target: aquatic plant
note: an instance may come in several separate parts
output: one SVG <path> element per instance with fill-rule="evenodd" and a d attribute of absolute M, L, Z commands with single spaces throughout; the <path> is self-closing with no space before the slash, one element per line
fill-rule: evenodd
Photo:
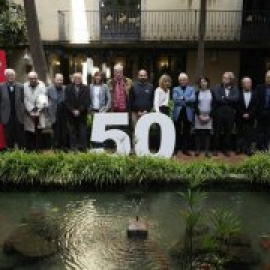
<path fill-rule="evenodd" d="M 226 246 L 228 251 L 230 247 L 231 237 L 236 234 L 240 231 L 240 223 L 238 217 L 230 210 L 220 208 L 212 210 L 210 217 L 210 219 L 215 238 L 219 241 L 220 241 L 220 246 Z"/>
<path fill-rule="evenodd" d="M 196 186 L 194 183 L 190 184 L 190 188 L 188 188 L 186 192 L 181 192 L 179 193 L 187 204 L 187 209 L 182 211 L 181 214 L 184 217 L 186 226 L 184 238 L 184 244 L 183 269 L 192 269 L 193 257 L 193 238 L 195 229 L 202 217 L 202 203 L 206 197 L 206 194 L 198 189 L 200 182 L 196 180 Z"/>

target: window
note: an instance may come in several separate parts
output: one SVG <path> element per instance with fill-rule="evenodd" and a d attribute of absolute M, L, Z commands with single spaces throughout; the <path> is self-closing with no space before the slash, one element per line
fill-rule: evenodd
<path fill-rule="evenodd" d="M 114 8 L 119 9 L 123 8 L 128 9 L 140 9 L 141 0 L 101 0 L 100 5 L 101 9 L 110 9 Z"/>

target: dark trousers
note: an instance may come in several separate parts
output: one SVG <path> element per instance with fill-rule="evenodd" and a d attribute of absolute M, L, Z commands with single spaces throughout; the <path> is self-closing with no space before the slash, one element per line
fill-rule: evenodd
<path fill-rule="evenodd" d="M 29 151 L 33 151 L 42 150 L 40 149 L 44 148 L 43 141 L 43 137 L 42 130 L 37 128 L 35 132 L 31 132 L 27 131 L 25 132 L 26 144 L 26 149 Z"/>
<path fill-rule="evenodd" d="M 184 151 L 191 149 L 190 148 L 191 134 L 191 130 L 192 124 L 188 119 L 187 117 L 185 108 L 181 108 L 183 109 L 181 110 L 178 118 L 177 121 L 175 121 L 176 139 L 176 149 L 180 149 L 180 144 L 182 149 Z M 182 143 L 180 143 L 181 141 L 182 138 Z M 182 132 L 182 137 L 181 135 Z"/>
<path fill-rule="evenodd" d="M 71 121 L 70 120 L 68 129 L 69 131 L 69 139 L 70 149 L 73 150 L 81 150 L 83 151 L 87 149 L 87 124 L 81 121 Z"/>
<path fill-rule="evenodd" d="M 63 149 L 67 148 L 68 144 L 67 143 L 67 128 L 66 124 L 61 123 L 61 120 L 53 124 L 52 127 L 54 135 L 53 141 L 53 145 L 55 149 Z"/>
<path fill-rule="evenodd" d="M 170 110 L 168 106 L 163 106 L 159 107 L 160 112 L 168 116 L 169 116 L 170 112 Z"/>
<path fill-rule="evenodd" d="M 227 115 L 223 114 L 225 115 L 220 115 L 215 118 L 214 121 L 214 149 L 217 150 L 229 151 L 232 150 L 231 136 L 233 131 L 234 125 L 234 115 Z M 221 137 L 223 138 L 222 143 L 221 141 Z M 222 147 L 219 146 L 223 145 L 222 146 Z"/>
<path fill-rule="evenodd" d="M 16 116 L 12 116 L 8 123 L 4 125 L 4 132 L 6 140 L 6 146 L 9 150 L 10 149 L 14 148 L 17 143 L 19 149 L 21 149 L 25 147 L 25 140 L 24 125 L 22 124 L 18 121 Z"/>
<path fill-rule="evenodd" d="M 204 150 L 206 153 L 209 152 L 210 148 L 211 130 L 207 129 L 199 129 L 195 130 L 195 141 L 196 151 L 201 152 L 199 151 Z"/>
<path fill-rule="evenodd" d="M 58 104 L 56 115 L 56 120 L 54 124 L 52 125 L 53 135 L 53 147 L 56 149 L 66 149 L 68 146 L 68 131 L 67 120 L 66 109 L 62 104 Z"/>
<path fill-rule="evenodd" d="M 269 140 L 270 132 L 270 119 L 267 117 L 260 117 L 257 121 L 257 146 L 258 150 L 260 150 L 264 151 L 268 149 Z"/>
<path fill-rule="evenodd" d="M 251 150 L 251 146 L 254 138 L 254 134 L 255 122 L 256 121 L 252 120 L 239 119 L 237 122 L 237 148 L 242 152 L 246 152 Z"/>

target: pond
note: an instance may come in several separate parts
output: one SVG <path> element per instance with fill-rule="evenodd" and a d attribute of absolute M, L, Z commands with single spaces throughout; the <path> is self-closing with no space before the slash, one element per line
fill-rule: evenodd
<path fill-rule="evenodd" d="M 33 269 L 37 270 L 42 269 L 46 270 L 63 269 L 146 269 L 179 269 L 179 261 L 171 256 L 170 250 L 183 235 L 185 227 L 184 220 L 180 213 L 185 207 L 185 201 L 175 192 L 165 191 L 163 192 L 92 193 L 70 192 L 47 192 L 41 193 L 31 192 L 27 193 L 19 192 L 0 192 L 0 269 Z M 262 234 L 270 233 L 270 217 L 269 213 L 270 197 L 268 193 L 258 192 L 209 192 L 203 208 L 207 210 L 217 207 L 232 209 L 240 219 L 243 229 L 251 238 L 254 249 L 260 253 L 263 264 L 270 264 L 270 251 L 263 251 L 259 245 L 259 240 Z M 32 227 L 40 225 L 40 221 L 49 223 L 58 235 L 57 251 L 53 255 L 41 260 L 26 259 L 20 255 L 2 253 L 4 243 L 16 229 L 27 221 L 32 220 Z M 127 224 L 137 215 L 147 221 L 149 230 L 148 239 L 144 241 L 127 239 L 126 230 Z M 24 236 L 23 247 L 30 245 L 35 251 L 40 248 L 36 241 L 30 237 Z M 251 269 L 262 269 L 261 265 Z"/>

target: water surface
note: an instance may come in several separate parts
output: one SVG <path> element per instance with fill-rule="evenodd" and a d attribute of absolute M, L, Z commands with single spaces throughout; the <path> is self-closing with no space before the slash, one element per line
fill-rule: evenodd
<path fill-rule="evenodd" d="M 0 252 L 0 269 L 9 269 L 18 270 L 22 269 L 37 270 L 86 269 L 95 270 L 104 269 L 108 270 L 119 269 L 135 270 L 140 269 L 150 270 L 161 269 L 179 269 L 179 262 L 170 257 L 170 249 L 182 236 L 185 228 L 183 219 L 179 213 L 186 207 L 183 199 L 175 192 L 121 193 L 89 193 L 57 192 L 39 193 L 1 192 L 0 197 L 0 249 L 2 250 L 3 243 L 17 226 L 34 214 L 41 213 L 45 215 L 47 220 L 55 229 L 59 235 L 57 246 L 59 250 L 54 256 L 38 261 L 27 261 L 18 256 L 8 256 Z M 208 197 L 204 204 L 205 212 L 217 207 L 221 207 L 233 210 L 239 217 L 244 230 L 252 239 L 254 248 L 261 253 L 264 262 L 270 263 L 270 253 L 262 252 L 258 243 L 260 236 L 265 233 L 270 234 L 270 217 L 269 213 L 270 197 L 268 193 L 236 192 L 208 192 Z M 126 225 L 137 215 L 146 220 L 149 227 L 149 236 L 147 241 L 134 241 L 126 239 Z"/>

